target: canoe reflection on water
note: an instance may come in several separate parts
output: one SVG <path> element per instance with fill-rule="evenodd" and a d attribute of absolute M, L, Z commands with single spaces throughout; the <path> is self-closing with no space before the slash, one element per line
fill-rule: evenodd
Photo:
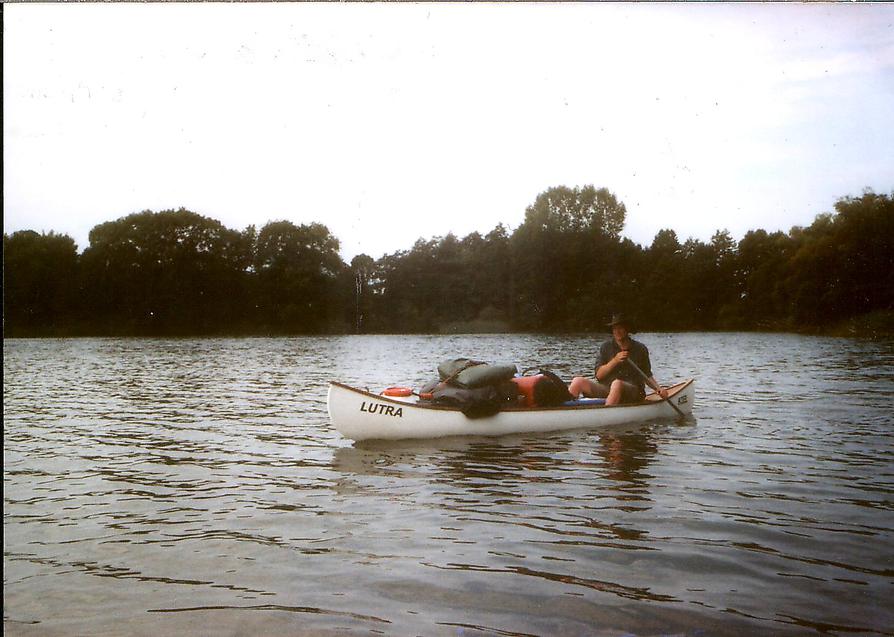
<path fill-rule="evenodd" d="M 495 439 L 446 438 L 435 441 L 370 441 L 334 450 L 332 468 L 343 473 L 370 476 L 416 478 L 423 476 L 434 482 L 447 482 L 473 490 L 490 488 L 495 483 L 558 483 L 575 477 L 599 481 L 602 487 L 622 491 L 632 498 L 634 494 L 644 490 L 651 476 L 646 470 L 658 450 L 649 426 L 637 427 L 626 426 L 595 431 L 582 431 L 557 435 L 506 436 Z"/>
<path fill-rule="evenodd" d="M 649 467 L 658 453 L 653 426 L 544 435 L 443 439 L 437 441 L 373 442 L 335 450 L 332 467 L 341 473 L 334 490 L 348 501 L 386 497 L 391 515 L 380 515 L 367 506 L 356 532 L 373 536 L 393 526 L 402 530 L 404 543 L 415 550 L 420 568 L 455 573 L 465 587 L 476 584 L 472 574 L 499 573 L 523 577 L 525 590 L 560 583 L 574 590 L 589 589 L 630 600 L 675 601 L 644 586 L 627 586 L 599 561 L 618 549 L 632 556 L 650 548 L 651 537 L 635 516 L 652 508 Z M 441 555 L 456 543 L 468 548 L 445 560 Z M 498 592 L 479 590 L 476 594 L 497 602 Z M 611 557 L 624 563 L 629 558 Z M 419 581 L 412 585 L 418 595 Z"/>
<path fill-rule="evenodd" d="M 605 477 L 620 483 L 627 483 L 635 485 L 644 485 L 651 476 L 644 471 L 657 452 L 657 446 L 648 434 L 635 432 L 618 433 L 602 432 L 599 437 L 598 453 L 605 461 L 606 470 Z"/>

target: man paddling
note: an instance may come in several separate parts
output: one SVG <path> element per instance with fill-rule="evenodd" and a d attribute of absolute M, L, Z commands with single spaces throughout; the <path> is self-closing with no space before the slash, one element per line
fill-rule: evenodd
<path fill-rule="evenodd" d="M 645 395 L 644 382 L 657 391 L 664 400 L 668 397 L 667 391 L 656 382 L 652 374 L 648 350 L 645 345 L 630 338 L 631 327 L 630 322 L 621 315 L 615 315 L 608 325 L 611 329 L 613 337 L 602 344 L 600 351 L 600 360 L 596 367 L 596 381 L 583 377 L 574 377 L 569 387 L 569 392 L 576 398 L 582 395 L 593 398 L 606 398 L 606 405 L 614 405 L 642 401 Z"/>

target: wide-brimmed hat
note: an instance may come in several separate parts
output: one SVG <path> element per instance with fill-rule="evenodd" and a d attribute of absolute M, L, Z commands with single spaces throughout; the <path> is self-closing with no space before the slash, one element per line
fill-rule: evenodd
<path fill-rule="evenodd" d="M 606 325 L 611 328 L 617 325 L 622 325 L 627 328 L 628 331 L 633 332 L 633 323 L 624 315 L 619 313 L 613 315 L 611 322 Z"/>

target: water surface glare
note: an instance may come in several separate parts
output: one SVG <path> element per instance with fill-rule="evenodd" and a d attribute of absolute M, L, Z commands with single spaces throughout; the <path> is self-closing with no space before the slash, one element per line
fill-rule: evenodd
<path fill-rule="evenodd" d="M 585 336 L 389 336 L 262 339 L 121 339 L 5 340 L 4 349 L 4 629 L 14 635 L 304 634 L 469 635 L 894 635 L 894 343 L 798 336 L 730 334 L 642 334 L 660 382 L 697 378 L 694 420 L 534 435 L 352 444 L 331 428 L 325 408 L 328 379 L 377 390 L 392 385 L 420 385 L 433 376 L 439 360 L 462 355 L 500 362 L 547 366 L 564 377 L 591 372 L 600 341 Z"/>

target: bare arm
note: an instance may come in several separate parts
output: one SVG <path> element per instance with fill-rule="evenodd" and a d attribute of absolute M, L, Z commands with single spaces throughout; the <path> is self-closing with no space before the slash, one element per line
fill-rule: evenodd
<path fill-rule="evenodd" d="M 655 379 L 653 375 L 647 378 L 647 384 L 658 393 L 663 399 L 667 399 L 668 395 L 667 390 L 660 386 Z"/>
<path fill-rule="evenodd" d="M 626 350 L 622 350 L 606 363 L 598 367 L 596 371 L 596 378 L 598 382 L 605 378 L 619 365 L 623 363 L 623 361 L 627 360 L 629 352 Z"/>

